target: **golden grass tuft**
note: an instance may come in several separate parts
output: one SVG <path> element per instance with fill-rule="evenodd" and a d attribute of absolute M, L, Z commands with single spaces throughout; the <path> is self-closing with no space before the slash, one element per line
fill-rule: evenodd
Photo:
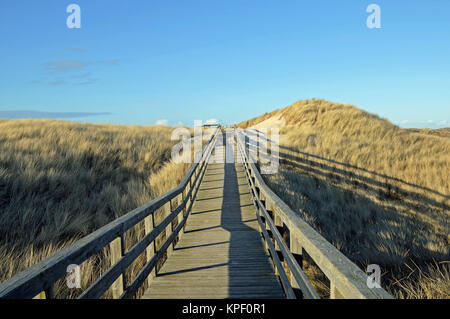
<path fill-rule="evenodd" d="M 135 126 L 83 124 L 50 120 L 9 120 L 0 123 L 0 283 L 26 268 L 40 261 L 120 216 L 138 207 L 177 185 L 187 170 L 187 165 L 170 163 L 171 148 L 177 142 L 170 139 L 172 128 L 161 126 Z M 108 248 L 84 262 L 81 266 L 83 290 L 109 266 Z M 126 243 L 129 248 L 143 236 L 143 225 L 139 224 L 126 233 Z M 75 297 L 80 291 L 67 289 L 62 278 L 55 287 L 57 297 Z M 145 260 L 145 254 L 128 269 L 126 276 L 128 280 L 134 278 Z M 104 297 L 110 297 L 109 291 Z"/>

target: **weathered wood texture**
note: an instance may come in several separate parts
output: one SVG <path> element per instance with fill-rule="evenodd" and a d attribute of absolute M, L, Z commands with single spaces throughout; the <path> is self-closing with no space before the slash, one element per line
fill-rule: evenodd
<path fill-rule="evenodd" d="M 228 163 L 209 163 L 207 169 L 186 225 L 185 232 L 170 256 L 142 298 L 187 298 L 191 299 L 202 298 L 284 298 L 285 296 L 278 280 L 268 254 L 264 248 L 259 229 L 255 209 L 242 164 Z M 223 159 L 224 147 L 218 146 L 212 157 Z"/>
<path fill-rule="evenodd" d="M 266 202 L 266 198 L 255 185 L 255 179 L 252 174 L 248 156 L 241 142 L 237 144 L 239 158 L 244 165 L 247 180 L 253 199 L 257 214 L 258 221 L 266 246 L 270 253 L 275 269 L 275 273 L 279 278 L 285 294 L 288 299 L 304 298 L 311 299 L 319 299 L 319 296 L 305 274 L 303 272 L 299 263 L 291 251 L 286 240 L 286 228 L 277 214 L 274 214 L 273 209 L 270 203 Z"/>
<path fill-rule="evenodd" d="M 272 191 L 265 183 L 254 163 L 256 162 L 255 153 L 252 149 L 256 145 L 262 141 L 256 132 L 238 130 L 236 134 L 236 139 L 238 144 L 244 152 L 247 162 L 249 176 L 260 198 L 264 198 L 264 205 L 270 208 L 278 223 L 283 225 L 289 230 L 291 253 L 294 253 L 296 259 L 302 254 L 301 250 L 305 250 L 330 281 L 331 285 L 331 298 L 341 298 L 351 299 L 368 298 L 373 299 L 384 298 L 389 299 L 394 298 L 382 288 L 372 289 L 367 286 L 367 275 L 344 255 L 310 226 Z M 291 285 L 295 287 L 295 285 L 292 281 Z M 265 157 L 272 157 L 266 154 Z"/>

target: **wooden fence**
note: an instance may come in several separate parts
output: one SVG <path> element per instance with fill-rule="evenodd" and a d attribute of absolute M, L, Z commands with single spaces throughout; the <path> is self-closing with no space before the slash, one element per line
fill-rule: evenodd
<path fill-rule="evenodd" d="M 245 168 L 249 185 L 251 189 L 259 223 L 266 246 L 270 253 L 287 298 L 295 298 L 301 296 L 305 298 L 320 298 L 302 270 L 303 252 L 306 252 L 330 281 L 330 298 L 334 299 L 341 298 L 367 298 L 374 299 L 383 298 L 392 299 L 393 297 L 382 288 L 369 288 L 367 281 L 368 277 L 364 272 L 310 226 L 272 191 L 265 183 L 255 165 L 256 161 L 247 147 L 246 136 L 243 131 L 235 129 L 235 137 L 240 156 Z"/>

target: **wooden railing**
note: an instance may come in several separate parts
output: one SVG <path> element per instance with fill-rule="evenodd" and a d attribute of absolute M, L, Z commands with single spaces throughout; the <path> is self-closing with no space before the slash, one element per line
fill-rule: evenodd
<path fill-rule="evenodd" d="M 368 298 L 372 299 L 381 298 L 394 298 L 382 288 L 369 288 L 367 284 L 367 275 L 310 226 L 272 191 L 264 182 L 255 164 L 256 161 L 247 147 L 246 137 L 242 130 L 235 130 L 235 137 L 240 156 L 245 168 L 249 186 L 251 190 L 262 234 L 285 293 L 288 298 L 302 297 L 307 298 L 320 298 L 302 270 L 303 253 L 305 251 L 330 281 L 330 298 Z"/>
<path fill-rule="evenodd" d="M 43 295 L 49 299 L 54 298 L 54 283 L 67 275 L 67 267 L 72 264 L 79 265 L 83 262 L 109 245 L 111 262 L 112 266 L 82 293 L 78 298 L 100 298 L 108 289 L 112 289 L 113 298 L 133 298 L 141 285 L 155 275 L 156 266 L 163 256 L 172 249 L 175 241 L 184 227 L 203 176 L 219 130 L 216 129 L 193 164 L 188 172 L 178 186 L 165 194 L 115 220 L 83 238 L 52 256 L 25 270 L 0 284 L 0 298 L 16 298 L 25 299 Z M 145 230 L 145 236 L 126 252 L 123 238 L 125 233 L 144 220 Z M 139 272 L 129 284 L 125 282 L 125 270 L 145 251 L 146 253 L 146 263 Z M 155 223 L 155 212 L 161 208 L 167 209 L 168 214 L 159 224 Z M 156 239 L 165 231 L 164 242 L 157 248 Z M 171 207 L 176 200 L 177 206 Z M 171 226 L 177 221 L 176 227 Z"/>

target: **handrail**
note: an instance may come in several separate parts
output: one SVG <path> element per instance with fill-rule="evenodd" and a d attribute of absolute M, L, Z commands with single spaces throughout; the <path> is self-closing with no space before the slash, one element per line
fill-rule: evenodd
<path fill-rule="evenodd" d="M 291 273 L 290 284 L 300 290 L 305 298 L 314 298 L 318 297 L 305 275 L 301 270 L 303 250 L 307 253 L 330 281 L 330 298 L 364 298 L 376 299 L 381 298 L 392 299 L 393 297 L 382 288 L 369 288 L 367 284 L 368 276 L 344 255 L 310 226 L 272 191 L 265 183 L 256 167 L 255 162 L 246 146 L 245 137 L 241 130 L 235 130 L 235 136 L 245 167 L 248 181 L 254 197 L 254 202 L 258 212 L 258 220 L 265 220 L 260 223 L 265 240 L 268 245 L 283 284 L 282 272 L 278 266 L 279 254 L 273 254 L 269 244 L 270 239 L 264 228 L 268 228 L 272 236 L 272 242 L 276 244 Z M 289 240 L 289 247 L 280 233 L 284 229 L 288 229 Z"/>
<path fill-rule="evenodd" d="M 237 138 L 237 146 L 245 168 L 248 184 L 252 193 L 255 207 L 257 211 L 257 218 L 262 233 L 279 275 L 283 289 L 288 299 L 296 299 L 297 296 L 292 288 L 290 281 L 291 281 L 287 276 L 286 272 L 281 263 L 280 257 L 276 251 L 275 246 L 279 247 L 283 258 L 287 263 L 294 279 L 300 288 L 300 291 L 303 297 L 309 299 L 319 299 L 319 296 L 303 272 L 278 231 L 264 205 L 259 197 L 258 190 L 250 174 L 248 155 L 239 140 Z"/>
<path fill-rule="evenodd" d="M 152 271 L 156 264 L 167 250 L 185 223 L 193 203 L 193 199 L 197 191 L 206 168 L 206 164 L 214 146 L 219 129 L 217 128 L 212 135 L 178 186 L 144 205 L 118 218 L 53 255 L 30 267 L 0 284 L 0 298 L 32 298 L 44 291 L 46 298 L 53 298 L 53 286 L 55 282 L 67 274 L 67 267 L 72 264 L 80 264 L 85 260 L 101 250 L 109 244 L 110 245 L 113 265 L 82 294 L 79 298 L 99 297 L 110 288 L 115 281 L 122 279 L 122 283 L 117 286 L 117 291 L 113 290 L 114 297 L 129 298 L 133 296 L 142 283 Z M 166 240 L 153 256 L 147 256 L 147 263 L 128 288 L 123 280 L 123 275 L 127 267 L 152 243 L 156 249 L 155 239 L 166 229 Z M 146 224 L 146 235 L 128 251 L 124 252 L 123 237 L 125 232 L 145 219 Z M 168 216 L 158 225 L 154 225 L 154 212 L 168 203 L 170 204 Z M 183 210 L 182 218 L 174 230 L 170 228 L 172 223 Z M 172 211 L 172 199 L 181 196 L 180 204 Z M 184 194 L 189 185 L 189 191 Z M 167 230 L 172 231 L 169 236 Z M 186 210 L 186 204 L 190 203 Z"/>

